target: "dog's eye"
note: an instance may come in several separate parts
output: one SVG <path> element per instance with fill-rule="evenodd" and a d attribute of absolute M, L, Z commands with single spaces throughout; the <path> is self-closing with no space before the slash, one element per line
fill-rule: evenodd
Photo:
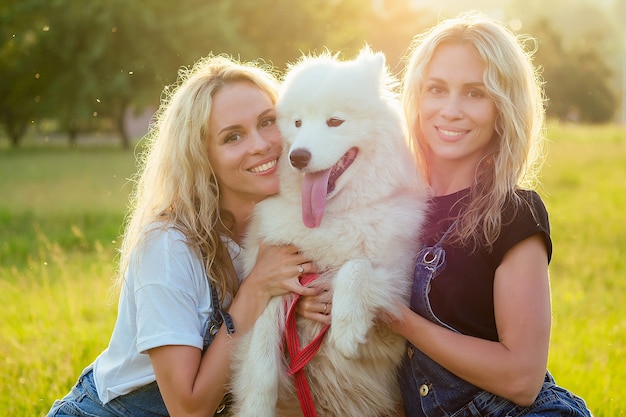
<path fill-rule="evenodd" d="M 328 127 L 337 127 L 343 124 L 344 120 L 337 118 L 329 118 L 326 123 Z"/>
<path fill-rule="evenodd" d="M 294 125 L 295 123 L 295 127 L 297 128 L 301 127 L 302 123 L 303 122 L 299 119 L 296 119 Z"/>

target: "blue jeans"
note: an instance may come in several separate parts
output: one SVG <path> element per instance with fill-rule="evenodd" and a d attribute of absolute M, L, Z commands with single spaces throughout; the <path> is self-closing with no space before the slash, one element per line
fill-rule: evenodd
<path fill-rule="evenodd" d="M 136 417 L 150 417 L 169 416 L 155 381 L 128 394 L 116 398 L 104 405 L 99 399 L 94 382 L 92 366 L 89 366 L 83 371 L 76 384 L 62 400 L 56 400 L 46 417 L 78 416 L 83 417 L 117 417 L 121 416 Z"/>
<path fill-rule="evenodd" d="M 528 407 L 521 407 L 503 398 L 479 388 L 457 377 L 439 365 L 413 346 L 408 344 L 407 354 L 402 365 L 400 373 L 400 381 L 406 417 L 478 417 L 482 416 L 497 417 L 518 417 L 522 416 L 533 417 L 592 417 L 582 399 L 557 385 L 551 375 L 547 372 L 542 389 L 534 403 Z"/>
<path fill-rule="evenodd" d="M 583 400 L 557 385 L 551 375 L 547 372 L 542 389 L 534 403 L 528 407 L 521 407 L 508 400 L 481 389 L 456 376 L 438 364 L 408 342 L 407 352 L 400 369 L 399 377 L 406 417 L 478 417 L 482 416 L 497 417 L 541 416 L 546 417 L 566 416 L 577 417 L 592 417 Z M 434 247 L 426 247 L 418 254 L 411 296 L 411 307 L 414 311 L 435 323 L 453 331 L 457 331 L 440 320 L 434 313 L 430 305 L 429 296 L 431 282 L 445 267 L 445 251 L 441 245 L 447 233 Z"/>

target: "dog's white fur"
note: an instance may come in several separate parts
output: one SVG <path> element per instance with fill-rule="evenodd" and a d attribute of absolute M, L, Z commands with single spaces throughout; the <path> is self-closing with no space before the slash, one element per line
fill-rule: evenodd
<path fill-rule="evenodd" d="M 324 272 L 318 280 L 331 280 L 333 290 L 332 323 L 318 354 L 304 367 L 318 416 L 379 417 L 392 412 L 398 404 L 397 367 L 404 351 L 405 341 L 383 325 L 373 324 L 380 309 L 395 311 L 394 306 L 408 301 L 415 255 L 424 213 L 424 199 L 418 185 L 416 169 L 406 141 L 406 130 L 383 55 L 365 47 L 354 61 L 341 61 L 327 53 L 304 57 L 288 72 L 277 103 L 278 123 L 284 138 L 284 150 L 279 162 L 280 193 L 257 204 L 245 245 L 245 272 L 249 274 L 254 264 L 260 240 L 279 245 L 293 243 Z M 235 398 L 234 415 L 247 417 L 302 416 L 292 377 L 287 376 L 284 353 L 282 349 L 285 326 L 285 300 L 293 296 L 274 298 L 248 334 L 243 337 L 235 355 L 232 387 Z M 301 190 L 305 173 L 324 170 L 336 164 L 351 147 L 359 149 L 355 160 L 337 180 L 334 190 L 328 194 L 323 217 L 318 227 L 303 225 Z M 298 329 L 302 346 L 306 346 L 320 331 L 321 324 L 298 317 Z M 303 148 L 312 155 L 306 167 L 298 170 L 290 165 L 290 156 Z"/>

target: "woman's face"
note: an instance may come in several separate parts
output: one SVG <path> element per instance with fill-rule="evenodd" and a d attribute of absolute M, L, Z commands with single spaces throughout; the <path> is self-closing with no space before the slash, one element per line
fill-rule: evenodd
<path fill-rule="evenodd" d="M 425 71 L 424 81 L 420 93 L 420 106 L 419 127 L 429 150 L 428 159 L 434 164 L 448 163 L 462 164 L 471 169 L 478 164 L 488 145 L 494 136 L 497 113 L 495 102 L 488 94 L 483 81 L 484 66 L 478 53 L 470 43 L 443 43 L 437 47 L 433 56 Z"/>
<path fill-rule="evenodd" d="M 227 84 L 214 94 L 209 122 L 209 138 L 208 145 L 209 157 L 220 187 L 221 207 L 233 207 L 238 204 L 255 203 L 279 191 L 279 185 L 277 171 L 277 163 L 282 147 L 282 139 L 277 126 L 274 105 L 268 95 L 253 84 L 244 81 Z"/>

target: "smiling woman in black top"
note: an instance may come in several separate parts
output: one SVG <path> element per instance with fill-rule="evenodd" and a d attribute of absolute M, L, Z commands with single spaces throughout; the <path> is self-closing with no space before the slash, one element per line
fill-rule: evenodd
<path fill-rule="evenodd" d="M 410 307 L 403 307 L 401 319 L 392 320 L 390 327 L 409 341 L 400 377 L 405 411 L 406 416 L 590 416 L 584 401 L 556 385 L 546 368 L 550 336 L 551 314 L 548 265 L 552 255 L 548 215 L 539 195 L 530 188 L 538 168 L 538 154 L 543 137 L 544 115 L 541 85 L 523 43 L 503 26 L 482 15 L 467 14 L 440 23 L 416 38 L 405 75 L 403 88 L 405 111 L 416 156 L 432 194 L 430 215 L 423 237 L 424 246 L 417 257 Z"/>

